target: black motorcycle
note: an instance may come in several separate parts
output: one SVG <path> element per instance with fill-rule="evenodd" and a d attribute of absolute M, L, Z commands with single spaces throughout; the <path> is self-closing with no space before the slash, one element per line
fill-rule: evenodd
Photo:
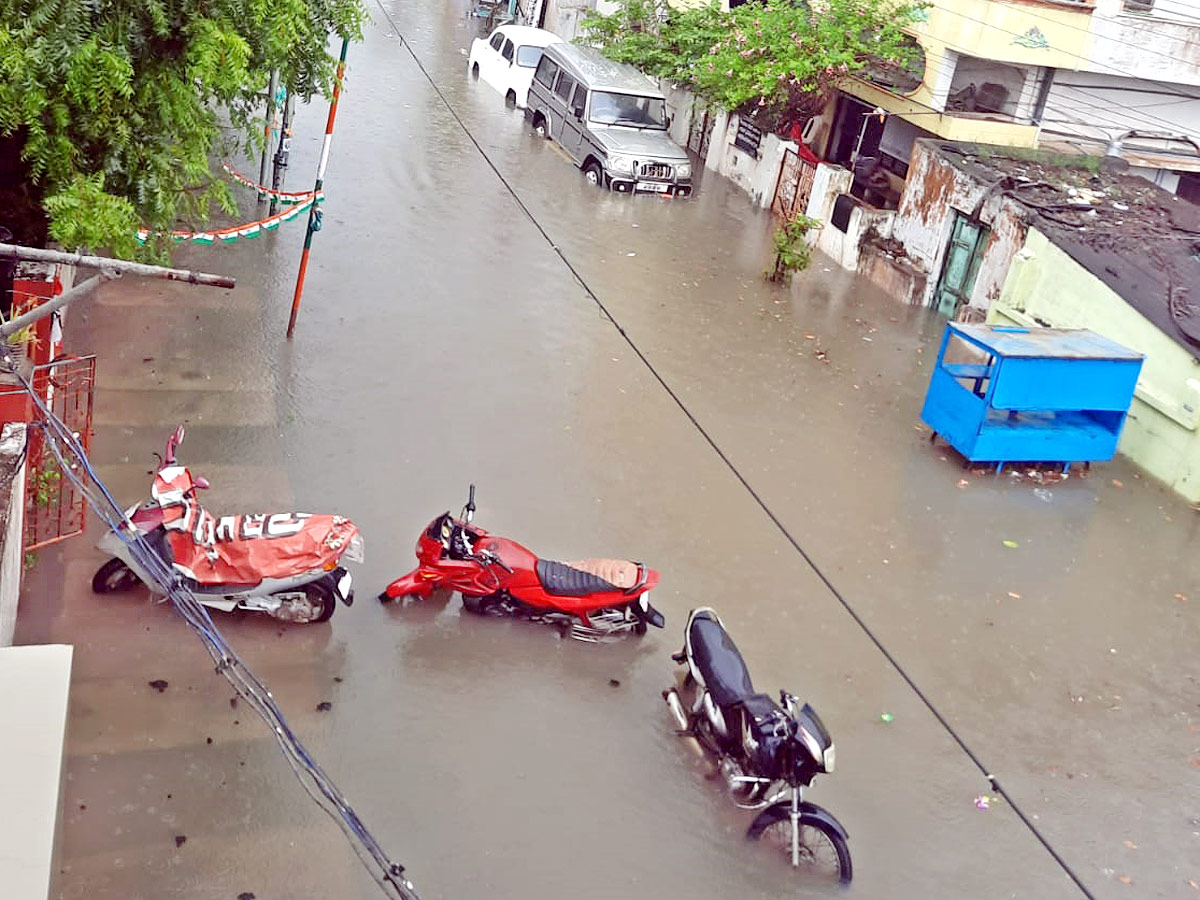
<path fill-rule="evenodd" d="M 746 836 L 753 841 L 765 838 L 787 852 L 794 867 L 803 867 L 845 884 L 852 880 L 852 866 L 845 829 L 827 810 L 803 800 L 803 791 L 817 774 L 833 772 L 835 755 L 833 740 L 814 710 L 783 690 L 778 704 L 766 694 L 756 693 L 744 660 L 714 610 L 707 608 L 693 609 L 686 625 L 684 650 L 671 658 L 688 668 L 676 686 L 662 693 L 679 726 L 679 735 L 695 739 L 716 760 L 717 770 L 735 803 L 741 808 L 762 810 L 750 826 Z"/>

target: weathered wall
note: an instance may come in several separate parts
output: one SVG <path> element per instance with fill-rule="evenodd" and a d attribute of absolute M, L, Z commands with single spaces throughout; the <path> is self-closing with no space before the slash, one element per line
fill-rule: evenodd
<path fill-rule="evenodd" d="M 1102 72 L 1119 72 L 1125 75 L 1189 85 L 1200 84 L 1200 0 L 1158 0 L 1151 15 L 1124 13 L 1123 0 L 1096 0 L 1095 10 L 1091 18 L 1092 39 L 1089 44 L 1089 54 L 1082 68 Z"/>
<path fill-rule="evenodd" d="M 992 307 L 987 321 L 996 323 L 1088 328 L 1146 355 L 1146 359 L 1118 450 L 1192 502 L 1200 502 L 1200 362 L 1034 228 L 1030 229 L 1024 246 L 1013 263 L 998 301 Z"/>
<path fill-rule="evenodd" d="M 907 257 L 914 268 L 925 273 L 927 278 L 920 304 L 927 305 L 932 301 L 941 271 L 956 211 L 969 216 L 977 211 L 980 221 L 991 229 L 973 290 L 962 313 L 964 318 L 979 319 L 999 295 L 1013 257 L 1025 242 L 1025 227 L 1021 207 L 954 166 L 937 152 L 937 142 L 916 141 L 911 159 L 907 184 L 892 226 L 891 236 L 902 244 Z"/>

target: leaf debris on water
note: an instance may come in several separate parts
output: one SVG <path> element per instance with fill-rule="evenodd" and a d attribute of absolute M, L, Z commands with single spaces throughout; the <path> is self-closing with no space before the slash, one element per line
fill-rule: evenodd
<path fill-rule="evenodd" d="M 1010 549 L 1015 549 L 1019 547 L 1019 543 L 1015 541 L 1007 539 L 1002 541 L 1003 546 Z"/>
<path fill-rule="evenodd" d="M 164 692 L 169 685 L 168 681 L 161 679 L 157 679 L 148 682 L 148 685 L 160 693 Z"/>

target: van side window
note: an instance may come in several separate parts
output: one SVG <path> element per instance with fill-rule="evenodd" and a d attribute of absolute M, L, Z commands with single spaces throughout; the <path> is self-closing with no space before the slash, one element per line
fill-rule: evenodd
<path fill-rule="evenodd" d="M 551 88 L 559 69 L 558 65 L 544 54 L 538 64 L 535 74 L 535 79 L 547 88 Z"/>
<path fill-rule="evenodd" d="M 572 113 L 577 117 L 582 118 L 586 104 L 587 96 L 587 90 L 584 85 L 580 84 L 576 86 L 573 98 L 570 105 Z"/>
<path fill-rule="evenodd" d="M 514 56 L 514 43 L 510 40 L 506 40 L 503 47 L 501 54 L 505 60 L 511 63 Z"/>
<path fill-rule="evenodd" d="M 572 90 L 575 86 L 575 80 L 564 72 L 561 76 L 555 89 L 555 93 L 565 102 L 569 100 Z"/>
<path fill-rule="evenodd" d="M 500 51 L 505 37 L 503 33 L 497 31 L 491 38 L 489 42 L 489 46 L 498 52 Z"/>

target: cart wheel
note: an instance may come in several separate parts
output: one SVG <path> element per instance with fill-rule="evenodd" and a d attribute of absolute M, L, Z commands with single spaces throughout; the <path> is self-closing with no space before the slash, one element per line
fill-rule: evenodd
<path fill-rule="evenodd" d="M 936 441 L 937 435 L 936 430 L 930 433 L 929 441 L 932 445 Z"/>

